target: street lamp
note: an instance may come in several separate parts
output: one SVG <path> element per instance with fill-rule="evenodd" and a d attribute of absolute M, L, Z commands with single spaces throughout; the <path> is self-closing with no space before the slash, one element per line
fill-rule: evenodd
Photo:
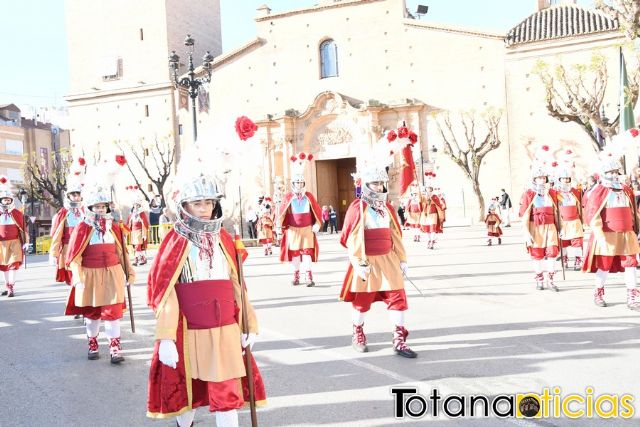
<path fill-rule="evenodd" d="M 214 58 L 208 50 L 202 59 L 203 61 L 202 67 L 206 71 L 206 75 L 202 77 L 196 77 L 193 61 L 193 56 L 195 41 L 190 35 L 187 35 L 184 42 L 187 47 L 188 65 L 188 70 L 187 77 L 179 78 L 178 73 L 180 66 L 179 62 L 180 58 L 174 50 L 169 56 L 169 66 L 173 73 L 174 88 L 183 87 L 188 89 L 188 93 L 192 101 L 192 116 L 194 141 L 197 140 L 196 102 L 195 101 L 198 96 L 201 85 L 211 82 L 211 77 L 212 63 Z"/>
<path fill-rule="evenodd" d="M 429 160 L 435 165 L 438 153 L 438 149 L 434 146 L 436 145 L 432 145 L 431 149 L 429 151 Z"/>

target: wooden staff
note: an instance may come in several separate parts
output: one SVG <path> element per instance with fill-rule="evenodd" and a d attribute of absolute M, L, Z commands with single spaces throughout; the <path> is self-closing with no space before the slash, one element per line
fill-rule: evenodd
<path fill-rule="evenodd" d="M 253 379 L 252 357 L 250 345 L 245 348 L 245 359 L 249 397 L 251 417 L 251 423 L 252 427 L 258 427 L 257 417 L 255 395 Z M 246 301 L 246 289 L 244 280 L 242 256 L 236 247 L 236 261 L 238 265 L 238 279 L 240 284 L 241 292 L 242 327 L 242 333 L 248 337 L 249 331 Z"/>

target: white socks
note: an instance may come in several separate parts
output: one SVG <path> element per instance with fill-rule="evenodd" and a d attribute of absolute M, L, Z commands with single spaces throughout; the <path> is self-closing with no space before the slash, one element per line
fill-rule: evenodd
<path fill-rule="evenodd" d="M 97 337 L 99 333 L 100 321 L 99 319 L 93 320 L 94 319 L 85 318 L 85 320 L 87 335 L 92 338 Z"/>
<path fill-rule="evenodd" d="M 545 263 L 546 271 L 549 272 L 554 273 L 555 271 L 555 257 L 550 257 L 545 260 L 546 261 Z"/>
<path fill-rule="evenodd" d="M 404 311 L 392 310 L 388 310 L 390 321 L 396 326 L 400 326 L 404 327 Z"/>
<path fill-rule="evenodd" d="M 302 271 L 307 272 L 311 271 L 311 256 L 309 255 L 302 255 L 302 265 L 301 267 Z"/>
<path fill-rule="evenodd" d="M 609 272 L 598 269 L 595 274 L 595 280 L 596 288 L 602 288 L 604 287 L 605 281 L 608 275 L 608 273 Z"/>
<path fill-rule="evenodd" d="M 627 289 L 635 289 L 636 287 L 636 267 L 626 267 L 624 273 L 624 278 L 625 284 Z"/>
<path fill-rule="evenodd" d="M 543 261 L 545 260 L 533 260 L 534 270 L 535 273 L 537 274 L 541 274 L 543 271 Z"/>
<path fill-rule="evenodd" d="M 192 409 L 192 410 L 177 416 L 176 419 L 177 422 L 180 427 L 190 427 L 194 419 L 195 415 L 195 409 Z"/>
<path fill-rule="evenodd" d="M 231 411 L 219 412 L 215 412 L 216 420 L 216 427 L 238 427 L 238 417 L 237 410 L 229 410 Z"/>
<path fill-rule="evenodd" d="M 118 318 L 117 320 L 109 321 L 105 321 L 105 332 L 107 336 L 109 339 L 114 338 L 120 338 L 121 333 L 120 328 L 120 321 Z"/>
<path fill-rule="evenodd" d="M 354 308 L 352 310 L 352 321 L 353 325 L 358 326 L 362 325 L 364 323 L 365 313 L 361 312 Z"/>
<path fill-rule="evenodd" d="M 300 270 L 300 263 L 301 261 L 300 256 L 296 256 L 292 257 L 291 263 L 295 272 Z"/>

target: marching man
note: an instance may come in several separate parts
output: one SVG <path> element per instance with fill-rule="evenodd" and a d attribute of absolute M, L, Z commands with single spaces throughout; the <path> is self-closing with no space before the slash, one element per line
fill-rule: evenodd
<path fill-rule="evenodd" d="M 428 181 L 423 196 L 424 201 L 422 215 L 420 221 L 421 232 L 428 234 L 428 249 L 435 249 L 436 235 L 443 233 L 443 226 L 445 219 L 444 207 L 439 197 L 434 192 L 433 184 Z M 431 173 L 429 181 L 435 177 L 435 173 Z"/>
<path fill-rule="evenodd" d="M 636 282 L 637 255 L 640 251 L 640 247 L 638 243 L 638 231 L 639 218 L 632 189 L 620 182 L 619 177 L 622 166 L 616 156 L 609 153 L 604 153 L 601 163 L 601 183 L 596 185 L 590 193 L 584 209 L 584 220 L 591 228 L 592 232 L 588 243 L 582 271 L 591 273 L 595 273 L 595 283 L 594 304 L 600 307 L 607 307 L 604 297 L 604 284 L 609 273 L 623 272 L 627 293 L 627 307 L 632 310 L 640 310 L 640 300 Z"/>
<path fill-rule="evenodd" d="M 260 207 L 259 216 L 257 224 L 258 238 L 259 243 L 263 245 L 265 256 L 272 254 L 273 232 L 274 225 L 273 216 L 271 209 L 271 199 L 268 197 L 264 199 L 264 203 Z"/>
<path fill-rule="evenodd" d="M 567 269 L 568 268 L 569 256 L 574 255 L 574 270 L 579 271 L 582 264 L 583 228 L 582 219 L 582 196 L 580 190 L 572 186 L 572 162 L 566 160 L 559 168 L 556 174 L 558 179 L 557 184 L 557 190 L 558 204 L 560 212 L 560 234 L 561 244 L 565 251 L 562 261 Z M 567 155 L 572 155 L 571 150 L 567 150 Z"/>
<path fill-rule="evenodd" d="M 239 259 L 233 238 L 222 228 L 223 215 L 220 203 L 222 190 L 214 178 L 203 173 L 205 167 L 198 154 L 186 152 L 181 161 L 182 168 L 177 173 L 177 184 L 170 198 L 177 213 L 177 221 L 162 242 L 149 274 L 148 285 L 148 303 L 155 313 L 157 321 L 154 348 L 149 376 L 147 416 L 154 418 L 176 417 L 178 426 L 192 426 L 197 407 L 206 407 L 215 414 L 216 426 L 238 426 L 238 410 L 251 398 L 247 394 L 249 380 L 253 383 L 256 403 L 265 401 L 264 385 L 257 366 L 251 356 L 252 379 L 248 379 L 248 367 L 243 349 L 253 345 L 258 329 L 256 315 L 247 297 L 240 268 L 244 258 Z"/>
<path fill-rule="evenodd" d="M 81 172 L 77 171 L 77 176 L 74 172 L 68 176 L 66 182 L 67 186 L 66 193 L 65 206 L 60 209 L 52 219 L 50 255 L 50 264 L 57 266 L 55 281 L 61 283 L 72 284 L 72 271 L 66 268 L 66 257 L 71 234 L 76 226 L 83 221 L 84 214 L 84 210 L 82 206 L 82 182 L 80 176 Z M 80 158 L 79 165 L 84 166 L 85 159 Z"/>
<path fill-rule="evenodd" d="M 19 269 L 23 262 L 24 254 L 28 247 L 29 243 L 28 237 L 25 226 L 25 218 L 22 212 L 15 208 L 13 194 L 9 179 L 4 176 L 0 176 L 0 270 L 2 270 L 5 289 L 2 293 L 3 296 L 14 297 L 15 293 L 15 272 Z"/>
<path fill-rule="evenodd" d="M 534 263 L 536 289 L 543 290 L 545 282 L 543 271 L 547 272 L 546 284 L 549 289 L 558 292 L 559 288 L 554 284 L 555 266 L 555 260 L 559 252 L 559 243 L 558 230 L 556 226 L 558 220 L 556 203 L 557 195 L 555 190 L 549 188 L 549 174 L 547 167 L 551 159 L 548 146 L 544 145 L 538 152 L 532 168 L 532 188 L 527 189 L 521 197 L 519 215 L 523 220 L 523 229 L 526 247 Z"/>
<path fill-rule="evenodd" d="M 407 271 L 406 255 L 402 240 L 402 229 L 394 209 L 387 200 L 387 187 L 388 179 L 385 159 L 388 154 L 377 153 L 377 159 L 362 160 L 359 175 L 362 186 L 361 198 L 353 201 L 347 211 L 341 235 L 340 242 L 347 250 L 350 263 L 342 287 L 340 299 L 352 303 L 352 316 L 353 326 L 352 347 L 359 352 L 368 352 L 367 339 L 363 329 L 365 316 L 374 301 L 382 301 L 386 304 L 390 319 L 394 325 L 392 344 L 393 351 L 398 355 L 409 358 L 414 358 L 418 355 L 409 348 L 406 341 L 409 333 L 405 327 L 405 312 L 408 308 L 407 298 L 405 293 L 403 276 Z M 389 151 L 383 144 L 382 148 Z"/>
<path fill-rule="evenodd" d="M 413 231 L 413 242 L 420 242 L 421 234 L 421 228 L 420 223 L 422 215 L 423 205 L 423 200 L 418 184 L 414 181 L 409 188 L 409 197 L 407 197 L 406 204 L 404 207 L 406 220 L 405 225 Z"/>
<path fill-rule="evenodd" d="M 127 221 L 128 227 L 131 231 L 130 238 L 130 242 L 133 246 L 135 251 L 135 259 L 133 263 L 134 266 L 143 265 L 147 263 L 146 254 L 145 256 L 149 229 L 149 222 L 148 215 L 144 207 L 145 203 L 139 195 L 135 200 L 133 205 L 133 209 Z"/>
<path fill-rule="evenodd" d="M 294 277 L 292 283 L 295 286 L 300 284 L 300 273 L 301 265 L 305 275 L 303 283 L 309 286 L 315 286 L 311 269 L 311 262 L 317 262 L 319 250 L 316 234 L 320 229 L 322 222 L 321 208 L 312 194 L 305 190 L 304 161 L 311 161 L 313 158 L 312 154 L 299 153 L 299 156 L 291 156 L 292 164 L 291 192 L 286 192 L 279 215 L 278 222 L 283 231 L 283 236 L 281 240 L 281 249 L 280 258 L 282 262 L 288 261 L 292 263 L 294 270 Z"/>
<path fill-rule="evenodd" d="M 488 238 L 487 245 L 491 247 L 493 237 L 497 238 L 498 246 L 501 242 L 502 231 L 500 226 L 502 222 L 500 217 L 495 211 L 495 206 L 491 205 L 488 209 L 488 213 L 485 218 L 485 223 L 487 227 L 487 234 Z"/>
<path fill-rule="evenodd" d="M 106 336 L 109 340 L 110 360 L 114 365 L 122 362 L 120 321 L 125 307 L 125 287 L 135 282 L 135 272 L 130 263 L 125 242 L 120 227 L 114 224 L 109 205 L 111 201 L 111 178 L 96 172 L 92 177 L 95 181 L 87 184 L 83 193 L 84 197 L 85 213 L 84 220 L 76 225 L 70 238 L 66 262 L 66 268 L 71 270 L 72 284 L 65 311 L 65 315 L 84 315 L 89 348 L 88 359 L 95 360 L 99 358 L 99 348 L 98 339 L 100 320 L 104 320 Z"/>

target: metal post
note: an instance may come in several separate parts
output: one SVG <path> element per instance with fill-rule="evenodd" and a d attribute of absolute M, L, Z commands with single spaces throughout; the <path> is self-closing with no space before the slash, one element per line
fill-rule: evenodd
<path fill-rule="evenodd" d="M 242 206 L 242 199 L 241 186 L 239 183 L 238 187 L 239 201 L 239 208 L 240 226 L 241 238 L 244 239 L 244 229 L 243 225 Z"/>

